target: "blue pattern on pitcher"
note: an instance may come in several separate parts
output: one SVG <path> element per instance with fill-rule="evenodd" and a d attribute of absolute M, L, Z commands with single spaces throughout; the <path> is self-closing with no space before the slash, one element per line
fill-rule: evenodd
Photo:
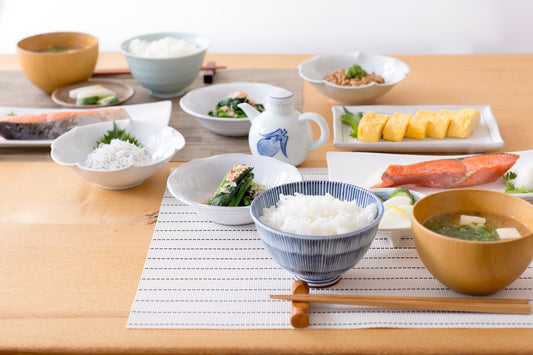
<path fill-rule="evenodd" d="M 278 129 L 274 131 L 266 134 L 261 134 L 261 136 L 266 137 L 259 140 L 256 145 L 259 154 L 265 156 L 274 157 L 280 149 L 285 157 L 288 157 L 286 152 L 286 148 L 289 137 L 286 129 Z"/>

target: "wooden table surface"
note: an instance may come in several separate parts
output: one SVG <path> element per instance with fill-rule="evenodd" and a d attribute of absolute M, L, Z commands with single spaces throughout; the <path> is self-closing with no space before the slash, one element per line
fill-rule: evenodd
<path fill-rule="evenodd" d="M 50 162 L 20 162 L 0 162 L 0 352 L 101 353 L 408 353 L 525 353 L 533 353 L 533 329 L 372 329 L 350 330 L 126 330 L 126 324 L 154 229 L 169 170 L 181 163 L 171 163 L 139 187 L 123 191 L 103 190 L 83 180 L 67 169 Z M 410 66 L 411 72 L 405 81 L 375 103 L 385 105 L 450 104 L 457 105 L 491 105 L 506 146 L 502 151 L 533 149 L 533 136 L 530 115 L 533 110 L 533 55 L 459 55 L 455 56 L 397 56 Z M 214 60 L 231 68 L 295 68 L 311 55 L 236 55 L 208 54 L 206 61 Z M 331 123 L 331 106 L 335 104 L 304 82 L 303 89 L 303 111 L 320 113 Z M 326 146 L 312 153 L 300 167 L 326 167 L 326 152 L 333 150 L 332 136 Z M 101 52 L 98 68 L 118 68 L 126 65 L 122 54 Z M 15 56 L 0 56 L 0 70 L 19 70 Z"/>

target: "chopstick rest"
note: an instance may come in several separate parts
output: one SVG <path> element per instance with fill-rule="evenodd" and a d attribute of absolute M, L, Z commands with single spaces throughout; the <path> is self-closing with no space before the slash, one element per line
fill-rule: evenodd
<path fill-rule="evenodd" d="M 209 84 L 213 83 L 214 79 L 214 76 L 216 72 L 216 63 L 214 62 L 209 62 L 208 61 L 207 66 L 211 68 L 207 69 L 202 69 L 203 71 L 203 81 L 205 84 Z"/>
<path fill-rule="evenodd" d="M 526 314 L 531 314 L 531 307 L 527 299 L 501 299 L 479 298 L 451 298 L 429 297 L 414 297 L 380 296 L 338 295 L 328 294 L 321 295 L 298 294 L 293 295 L 270 295 L 270 298 L 294 301 L 306 302 L 357 305 L 411 309 L 441 311 L 469 312 L 480 313 Z"/>
<path fill-rule="evenodd" d="M 290 323 L 295 328 L 306 328 L 309 324 L 309 302 L 292 301 Z M 301 294 L 309 294 L 309 287 L 306 282 L 301 280 L 297 280 L 293 282 L 292 289 L 292 295 Z"/>

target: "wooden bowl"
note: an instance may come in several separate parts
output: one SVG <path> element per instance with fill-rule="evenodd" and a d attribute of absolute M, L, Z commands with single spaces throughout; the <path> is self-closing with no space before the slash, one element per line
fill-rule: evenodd
<path fill-rule="evenodd" d="M 412 216 L 412 226 L 416 248 L 421 260 L 434 277 L 451 289 L 461 293 L 472 295 L 487 295 L 502 289 L 518 278 L 530 264 L 533 257 L 533 233 L 517 238 L 488 242 L 463 240 L 445 236 L 434 232 L 422 226 L 426 220 L 441 213 L 473 210 L 483 212 L 494 213 L 511 217 L 521 222 L 532 232 L 533 228 L 533 205 L 526 201 L 505 193 L 485 190 L 467 189 L 456 189 L 443 191 L 429 195 L 419 200 L 414 206 Z"/>
<path fill-rule="evenodd" d="M 32 36 L 19 41 L 17 45 L 17 55 L 19 63 L 26 77 L 36 86 L 47 93 L 51 93 L 57 88 L 67 84 L 84 81 L 91 77 L 95 67 L 98 55 L 98 41 L 96 37 L 88 34 L 72 32 L 53 32 Z M 66 50 L 53 52 L 46 50 L 62 48 Z"/>

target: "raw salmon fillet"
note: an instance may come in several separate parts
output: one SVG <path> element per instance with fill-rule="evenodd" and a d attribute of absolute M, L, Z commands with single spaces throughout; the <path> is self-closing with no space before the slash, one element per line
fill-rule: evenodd
<path fill-rule="evenodd" d="M 5 116 L 0 119 L 0 135 L 6 139 L 21 140 L 41 140 L 54 139 L 73 128 L 79 126 L 106 121 L 127 119 L 131 118 L 124 108 L 111 108 L 102 110 L 88 111 L 60 112 L 56 112 L 40 114 L 25 114 L 14 116 Z"/>
<path fill-rule="evenodd" d="M 408 165 L 390 165 L 382 175 L 382 183 L 372 186 L 372 188 L 392 187 L 406 185 L 415 185 L 442 189 L 473 186 L 495 181 L 511 168 L 519 157 L 517 154 L 511 154 L 504 153 L 500 154 L 489 154 L 473 156 L 461 159 L 443 159 L 427 161 Z"/>

